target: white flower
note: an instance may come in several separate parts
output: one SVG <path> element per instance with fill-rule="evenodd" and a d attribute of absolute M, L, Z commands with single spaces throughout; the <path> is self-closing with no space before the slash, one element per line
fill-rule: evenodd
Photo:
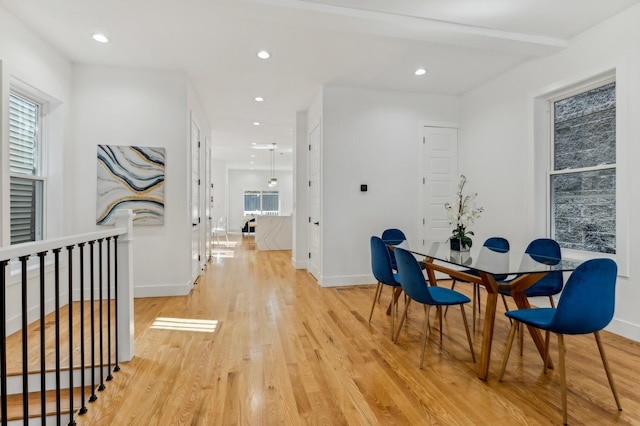
<path fill-rule="evenodd" d="M 468 226 L 473 224 L 480 216 L 483 211 L 483 207 L 475 207 L 475 201 L 477 193 L 467 195 L 463 195 L 463 190 L 467 180 L 465 176 L 461 174 L 458 186 L 458 190 L 452 203 L 445 203 L 444 206 L 451 225 L 455 226 L 452 232 L 455 238 L 466 239 L 471 240 L 465 235 L 469 234 L 473 235 L 473 232 L 465 230 Z"/>

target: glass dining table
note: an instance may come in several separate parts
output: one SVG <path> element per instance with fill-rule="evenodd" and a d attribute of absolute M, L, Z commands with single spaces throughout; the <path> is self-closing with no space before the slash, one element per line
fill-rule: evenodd
<path fill-rule="evenodd" d="M 428 241 L 406 241 L 399 244 L 395 241 L 387 241 L 390 247 L 401 247 L 410 251 L 423 263 L 430 285 L 437 285 L 436 273 L 443 273 L 454 278 L 483 286 L 487 292 L 487 297 L 478 374 L 480 380 L 487 380 L 489 369 L 497 303 L 499 292 L 505 290 L 510 293 L 519 309 L 530 308 L 530 303 L 524 291 L 548 273 L 554 271 L 572 271 L 582 262 L 574 259 L 560 258 L 552 258 L 524 253 L 524 247 L 520 250 L 512 248 L 506 252 L 474 245 L 469 251 L 455 251 L 450 249 L 449 241 L 444 242 Z M 544 360 L 544 341 L 538 329 L 529 327 L 530 334 L 543 360 Z M 508 282 L 495 280 L 494 276 L 504 276 L 508 276 Z M 548 367 L 552 369 L 552 362 L 548 359 Z"/>

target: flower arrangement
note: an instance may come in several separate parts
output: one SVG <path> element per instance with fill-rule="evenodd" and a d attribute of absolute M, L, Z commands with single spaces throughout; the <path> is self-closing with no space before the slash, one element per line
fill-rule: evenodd
<path fill-rule="evenodd" d="M 473 231 L 468 231 L 467 227 L 473 224 L 476 219 L 478 219 L 483 211 L 483 207 L 475 207 L 475 200 L 477 193 L 470 194 L 465 196 L 463 190 L 467 180 L 465 176 L 461 174 L 458 186 L 458 190 L 453 203 L 445 203 L 445 208 L 451 224 L 455 226 L 452 232 L 451 240 L 458 240 L 461 248 L 465 246 L 472 247 L 472 240 L 469 235 L 474 235 Z"/>

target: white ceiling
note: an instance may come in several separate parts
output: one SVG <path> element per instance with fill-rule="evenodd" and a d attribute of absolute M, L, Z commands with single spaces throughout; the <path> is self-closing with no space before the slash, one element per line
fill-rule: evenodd
<path fill-rule="evenodd" d="M 251 150 L 251 143 L 277 143 L 276 169 L 290 169 L 296 111 L 305 110 L 323 83 L 440 94 L 460 94 L 533 57 L 550 54 L 567 46 L 570 38 L 640 1 L 634 0 L 235 0 L 0 0 L 1 4 L 75 63 L 181 70 L 188 74 L 213 127 L 214 157 L 225 160 L 230 168 L 270 169 L 269 150 Z M 112 41 L 102 46 L 91 39 L 93 32 L 103 32 Z M 271 60 L 260 60 L 255 55 L 261 48 L 272 52 Z M 429 70 L 425 76 L 417 77 L 413 73 L 419 66 Z M 257 95 L 266 98 L 261 104 L 253 100 Z M 251 153 L 256 155 L 254 166 L 249 165 Z"/>

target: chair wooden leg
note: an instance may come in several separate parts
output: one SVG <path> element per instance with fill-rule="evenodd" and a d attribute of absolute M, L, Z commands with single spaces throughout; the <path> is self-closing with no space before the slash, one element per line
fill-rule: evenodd
<path fill-rule="evenodd" d="M 372 317 L 372 316 L 376 301 L 379 300 L 379 294 L 381 293 L 381 289 L 382 285 L 379 281 L 376 288 L 376 292 L 374 296 L 373 302 L 371 308 L 369 319 L 368 321 L 370 322 Z"/>
<path fill-rule="evenodd" d="M 394 328 L 395 318 L 397 315 L 397 302 L 396 297 L 392 297 L 392 302 L 391 323 L 391 338 L 392 342 L 394 338 Z"/>
<path fill-rule="evenodd" d="M 549 296 L 549 299 L 551 308 L 555 308 L 555 304 L 554 300 L 552 296 Z"/>
<path fill-rule="evenodd" d="M 464 324 L 467 337 L 472 357 L 473 362 L 475 363 L 476 361 L 475 354 L 471 337 L 469 330 L 467 319 L 465 311 L 464 306 L 463 304 L 460 304 L 461 311 Z M 475 314 L 475 309 L 474 312 Z"/>
<path fill-rule="evenodd" d="M 545 345 L 544 362 L 544 366 L 543 370 L 544 374 L 546 374 L 548 369 L 549 347 L 550 341 L 550 334 L 549 330 L 546 330 L 545 335 Z"/>
<path fill-rule="evenodd" d="M 498 380 L 502 381 L 510 353 L 515 335 L 516 329 L 519 323 L 516 321 L 514 321 L 511 326 L 503 359 Z"/>
<path fill-rule="evenodd" d="M 505 312 L 507 312 L 509 311 L 508 306 L 506 301 L 506 297 L 503 295 L 501 295 L 503 303 L 505 310 Z M 511 318 L 509 318 L 510 323 L 513 324 L 513 322 Z"/>
<path fill-rule="evenodd" d="M 454 279 L 452 281 L 451 290 L 454 290 L 455 285 L 457 281 L 458 280 Z M 448 305 L 445 309 L 444 316 L 446 317 L 449 307 Z"/>
<path fill-rule="evenodd" d="M 481 312 L 481 306 L 480 285 L 478 284 L 474 284 L 475 289 L 478 303 L 477 302 L 478 311 L 479 315 Z"/>
<path fill-rule="evenodd" d="M 437 306 L 437 308 L 439 316 L 439 328 L 440 334 L 439 332 L 440 338 L 440 342 L 442 342 L 443 336 L 443 311 L 442 306 Z"/>
<path fill-rule="evenodd" d="M 558 340 L 559 362 L 560 373 L 561 389 L 561 393 L 563 417 L 563 424 L 566 425 L 567 423 L 567 406 L 566 383 L 565 356 L 565 351 L 563 335 L 558 333 Z"/>
<path fill-rule="evenodd" d="M 381 289 L 377 294 L 377 299 L 379 302 L 381 294 Z"/>
<path fill-rule="evenodd" d="M 390 303 L 387 309 L 386 313 L 387 315 L 391 315 L 392 307 L 393 303 L 392 302 L 395 301 L 397 308 L 397 302 L 402 292 L 402 288 L 399 286 L 397 286 L 392 288 L 392 296 L 394 300 L 391 302 Z"/>
<path fill-rule="evenodd" d="M 421 356 L 419 368 L 423 370 L 424 357 L 425 353 L 427 336 L 429 325 L 429 306 L 425 305 L 426 309 L 425 324 L 424 332 L 422 342 Z"/>
<path fill-rule="evenodd" d="M 615 386 L 614 382 L 605 353 L 598 331 L 594 332 L 595 337 L 601 357 L 610 386 L 615 400 L 618 410 L 622 411 L 622 409 Z"/>
<path fill-rule="evenodd" d="M 423 307 L 426 319 L 426 326 L 429 331 L 430 331 L 430 322 L 428 305 L 424 304 L 423 303 Z"/>
<path fill-rule="evenodd" d="M 395 338 L 395 339 L 392 340 L 397 344 L 398 338 L 403 325 L 405 319 L 407 315 L 407 310 L 409 306 L 412 299 L 408 298 L 406 305 L 405 303 L 405 308 L 399 324 L 397 330 Z"/>
<path fill-rule="evenodd" d="M 518 330 L 520 356 L 523 356 L 523 349 L 524 331 L 525 327 L 524 324 L 520 323 Z"/>
<path fill-rule="evenodd" d="M 404 303 L 406 307 L 408 301 L 408 297 L 407 297 L 406 293 L 403 293 Z M 408 310 L 407 312 L 407 318 L 408 316 Z M 398 309 L 398 306 L 395 307 Z"/>

